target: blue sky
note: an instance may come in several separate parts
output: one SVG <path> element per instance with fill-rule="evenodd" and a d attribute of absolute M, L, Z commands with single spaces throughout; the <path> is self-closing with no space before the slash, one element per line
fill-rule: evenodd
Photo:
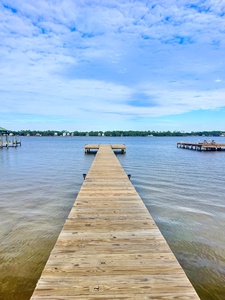
<path fill-rule="evenodd" d="M 13 130 L 26 129 L 46 129 L 87 131 L 92 130 L 172 130 L 193 131 L 202 130 L 225 130 L 225 0 L 192 1 L 188 0 L 175 1 L 171 0 L 146 1 L 124 0 L 36 0 L 0 0 L 0 126 Z"/>

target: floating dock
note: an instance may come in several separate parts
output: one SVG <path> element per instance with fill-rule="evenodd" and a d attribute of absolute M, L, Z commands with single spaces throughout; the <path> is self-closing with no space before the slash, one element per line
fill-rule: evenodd
<path fill-rule="evenodd" d="M 194 143 L 186 142 L 178 142 L 177 145 L 178 148 L 182 148 L 187 149 L 201 151 L 225 151 L 225 144 L 217 143 L 215 141 L 211 141 L 209 142 L 205 141 L 203 142 Z"/>
<path fill-rule="evenodd" d="M 136 191 L 113 151 L 111 145 L 99 145 L 98 151 L 64 226 L 52 251 L 32 296 L 31 300 L 49 299 L 65 300 L 124 299 L 141 300 L 150 299 L 179 300 L 200 299 L 156 225 L 140 197 Z"/>

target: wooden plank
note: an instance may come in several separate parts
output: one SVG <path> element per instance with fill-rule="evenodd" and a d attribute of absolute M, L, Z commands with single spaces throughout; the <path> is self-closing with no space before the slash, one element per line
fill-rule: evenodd
<path fill-rule="evenodd" d="M 110 145 L 101 145 L 83 184 L 80 191 L 43 271 L 31 300 L 50 299 L 66 300 L 85 299 L 154 299 L 167 300 L 178 299 L 182 300 L 199 299 L 195 291 L 149 213 L 113 152 Z"/>

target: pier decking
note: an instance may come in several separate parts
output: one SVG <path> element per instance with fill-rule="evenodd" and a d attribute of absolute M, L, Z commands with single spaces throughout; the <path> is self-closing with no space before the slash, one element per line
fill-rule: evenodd
<path fill-rule="evenodd" d="M 31 300 L 50 299 L 64 300 L 87 299 L 130 299 L 139 300 L 152 299 L 156 300 L 189 299 L 199 299 L 195 291 L 156 225 L 145 206 L 116 157 L 110 145 L 101 145 L 83 184 L 64 226 L 52 251 L 36 287 Z"/>
<path fill-rule="evenodd" d="M 194 143 L 186 142 L 178 142 L 177 145 L 178 148 L 182 148 L 187 149 L 201 151 L 225 151 L 225 144 L 217 143 L 215 141 L 211 141 L 209 142 L 205 141 L 203 142 Z"/>

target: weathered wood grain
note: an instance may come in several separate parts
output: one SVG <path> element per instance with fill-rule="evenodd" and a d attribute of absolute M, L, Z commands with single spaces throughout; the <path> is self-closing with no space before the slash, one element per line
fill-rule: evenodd
<path fill-rule="evenodd" d="M 140 197 L 134 188 L 113 152 L 110 145 L 99 145 L 99 150 L 89 171 L 68 217 L 43 271 L 31 300 L 50 299 L 66 300 L 85 299 L 125 299 L 143 300 L 147 299 L 162 300 L 179 300 L 199 299 L 195 291 L 153 220 Z"/>

